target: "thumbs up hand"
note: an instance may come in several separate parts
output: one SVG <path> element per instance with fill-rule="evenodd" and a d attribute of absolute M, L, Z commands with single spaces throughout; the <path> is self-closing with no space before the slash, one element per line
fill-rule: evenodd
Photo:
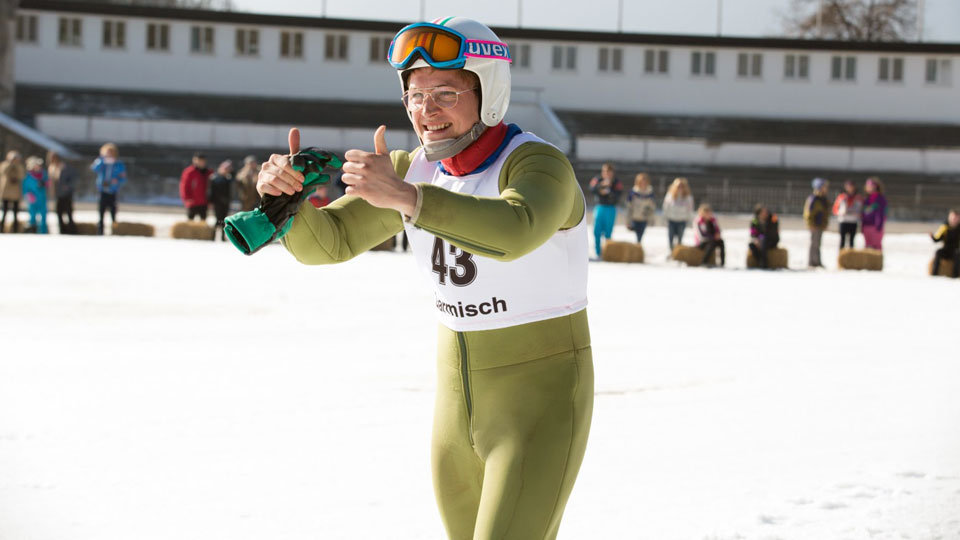
<path fill-rule="evenodd" d="M 360 197 L 372 205 L 381 208 L 392 208 L 410 217 L 414 212 L 417 200 L 416 188 L 397 176 L 389 155 L 385 139 L 385 126 L 381 125 L 374 134 L 374 152 L 353 149 L 346 152 L 341 180 L 347 185 L 346 194 Z"/>
<path fill-rule="evenodd" d="M 296 192 L 302 191 L 303 175 L 292 167 L 291 157 L 300 151 L 300 131 L 296 128 L 291 128 L 288 137 L 289 155 L 272 154 L 268 161 L 262 164 L 256 188 L 260 195 L 269 195 L 278 196 L 282 194 L 292 195 Z"/>

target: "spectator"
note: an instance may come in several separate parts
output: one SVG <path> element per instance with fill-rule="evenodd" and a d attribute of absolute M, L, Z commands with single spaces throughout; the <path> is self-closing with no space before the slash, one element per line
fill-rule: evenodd
<path fill-rule="evenodd" d="M 848 243 L 850 248 L 853 248 L 858 224 L 861 218 L 861 213 L 863 205 L 863 200 L 858 191 L 855 183 L 848 179 L 844 184 L 844 191 L 839 194 L 835 200 L 833 207 L 833 214 L 838 217 L 841 241 L 840 248 L 843 249 Z"/>
<path fill-rule="evenodd" d="M 960 277 L 960 214 L 955 209 L 951 209 L 948 214 L 947 221 L 934 233 L 930 235 L 934 242 L 943 242 L 944 246 L 936 251 L 933 264 L 932 273 L 935 276 L 939 274 L 940 265 L 942 260 L 951 260 L 953 265 L 952 272 L 952 277 L 956 278 Z"/>
<path fill-rule="evenodd" d="M 823 264 L 820 259 L 820 242 L 823 238 L 823 233 L 830 221 L 830 204 L 827 200 L 827 188 L 829 184 L 822 178 L 814 178 L 811 184 L 813 191 L 807 199 L 803 206 L 803 220 L 807 223 L 807 227 L 810 231 L 810 254 L 806 264 L 811 268 L 823 268 Z"/>
<path fill-rule="evenodd" d="M 233 163 L 229 160 L 225 160 L 218 167 L 217 172 L 210 181 L 210 190 L 209 199 L 211 204 L 213 205 L 216 222 L 214 230 L 214 238 L 218 227 L 221 232 L 221 240 L 226 241 L 224 229 L 225 219 L 229 212 L 229 207 L 233 197 L 232 192 L 232 188 L 235 181 L 233 175 Z"/>
<path fill-rule="evenodd" d="M 56 210 L 60 234 L 74 234 L 76 230 L 73 214 L 73 200 L 77 178 L 75 170 L 64 161 L 56 152 L 50 151 L 47 156 L 48 164 L 48 176 L 53 188 L 56 199 Z"/>
<path fill-rule="evenodd" d="M 865 186 L 866 195 L 862 212 L 862 230 L 867 248 L 882 250 L 882 242 L 887 214 L 887 201 L 883 193 L 883 185 L 878 178 L 872 177 L 867 179 Z"/>
<path fill-rule="evenodd" d="M 258 207 L 260 200 L 260 196 L 256 188 L 260 167 L 255 156 L 249 155 L 244 158 L 244 164 L 236 176 L 239 187 L 239 194 L 241 211 L 251 211 Z"/>
<path fill-rule="evenodd" d="M 109 209 L 112 225 L 116 223 L 117 203 L 117 197 L 119 189 L 127 181 L 126 169 L 124 163 L 120 161 L 118 147 L 112 143 L 105 143 L 100 150 L 100 156 L 90 165 L 96 176 L 96 186 L 100 195 L 98 207 L 99 216 L 98 229 L 98 235 L 104 235 L 104 215 Z"/>
<path fill-rule="evenodd" d="M 804 207 L 803 216 L 811 235 L 808 264 L 812 268 L 822 266 L 820 249 L 823 231 L 827 228 L 829 220 L 829 203 L 826 197 L 829 182 L 822 178 L 815 178 L 812 182 L 813 191 L 806 201 Z"/>
<path fill-rule="evenodd" d="M 27 171 L 22 184 L 23 197 L 27 200 L 30 224 L 29 229 L 34 232 L 41 234 L 47 234 L 47 192 L 49 187 L 47 172 L 43 168 L 44 163 L 42 158 L 35 156 L 29 156 L 26 161 L 26 167 Z"/>
<path fill-rule="evenodd" d="M 12 149 L 6 155 L 6 159 L 0 165 L 0 198 L 2 198 L 2 218 L 0 218 L 0 233 L 4 232 L 8 210 L 12 210 L 13 218 L 11 230 L 16 233 L 19 227 L 17 216 L 22 195 L 22 182 L 26 174 L 20 153 Z"/>
<path fill-rule="evenodd" d="M 594 226 L 595 248 L 598 258 L 602 253 L 602 237 L 609 239 L 611 237 L 616 218 L 616 205 L 623 190 L 622 185 L 615 175 L 614 166 L 610 163 L 603 163 L 601 170 L 601 175 L 590 180 L 590 190 L 594 195 L 595 200 L 594 217 Z"/>
<path fill-rule="evenodd" d="M 206 167 L 206 156 L 200 152 L 196 152 L 192 158 L 192 163 L 182 171 L 180 183 L 180 195 L 186 209 L 188 220 L 198 217 L 202 221 L 206 221 L 208 202 L 207 198 L 208 190 L 208 184 L 212 171 Z"/>
<path fill-rule="evenodd" d="M 698 216 L 696 222 L 696 239 L 698 248 L 705 251 L 700 265 L 705 265 L 712 266 L 711 260 L 715 250 L 719 249 L 720 267 L 725 266 L 725 245 L 721 235 L 720 228 L 712 212 L 712 208 L 707 204 L 702 204 L 698 210 Z"/>
<path fill-rule="evenodd" d="M 648 222 L 654 219 L 656 211 L 656 205 L 649 177 L 646 173 L 636 174 L 634 187 L 627 195 L 628 218 L 629 228 L 635 232 L 638 244 L 640 243 L 644 234 Z"/>
<path fill-rule="evenodd" d="M 308 197 L 308 201 L 316 208 L 321 208 L 327 206 L 332 201 L 328 195 L 328 185 L 321 185 Z"/>
<path fill-rule="evenodd" d="M 750 225 L 750 232 L 751 240 L 748 246 L 757 264 L 757 268 L 765 269 L 769 267 L 768 260 L 768 251 L 777 247 L 779 240 L 779 226 L 777 214 L 771 214 L 765 206 L 761 204 L 755 208 L 754 217 Z"/>
<path fill-rule="evenodd" d="M 675 246 L 681 244 L 686 226 L 694 218 L 694 202 L 687 178 L 676 178 L 671 185 L 663 201 L 663 215 L 667 222 L 669 247 L 671 252 Z"/>

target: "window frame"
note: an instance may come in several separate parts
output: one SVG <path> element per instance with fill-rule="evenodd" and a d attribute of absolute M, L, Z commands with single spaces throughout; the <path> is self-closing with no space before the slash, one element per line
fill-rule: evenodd
<path fill-rule="evenodd" d="M 20 13 L 15 16 L 14 42 L 22 44 L 31 44 L 35 45 L 39 44 L 39 19 L 37 15 L 27 14 Z"/>
<path fill-rule="evenodd" d="M 755 52 L 737 52 L 737 62 L 736 75 L 737 79 L 748 80 L 763 80 L 763 54 Z"/>
<path fill-rule="evenodd" d="M 857 83 L 857 57 L 850 55 L 845 56 L 841 55 L 831 55 L 830 81 L 841 83 Z"/>
<path fill-rule="evenodd" d="M 215 27 L 208 25 L 199 25 L 195 24 L 190 26 L 190 50 L 191 54 L 207 56 L 211 56 L 215 55 Z"/>
<path fill-rule="evenodd" d="M 148 52 L 170 52 L 170 23 L 149 22 L 146 27 L 145 44 L 145 50 Z"/>
<path fill-rule="evenodd" d="M 810 55 L 804 54 L 791 53 L 784 56 L 784 80 L 793 81 L 810 81 Z"/>
<path fill-rule="evenodd" d="M 563 72 L 577 72 L 577 47 L 570 45 L 552 45 L 551 62 L 552 71 Z"/>
<path fill-rule="evenodd" d="M 324 61 L 349 62 L 349 34 L 345 33 L 327 32 L 324 36 Z"/>
<path fill-rule="evenodd" d="M 83 48 L 83 19 L 79 17 L 59 16 L 58 21 L 57 42 L 59 47 L 78 48 Z"/>
<path fill-rule="evenodd" d="M 235 28 L 234 51 L 234 56 L 240 58 L 260 58 L 260 45 L 259 28 L 239 27 Z"/>
<path fill-rule="evenodd" d="M 598 48 L 598 71 L 602 73 L 611 74 L 623 73 L 623 48 L 612 46 L 602 46 Z"/>
<path fill-rule="evenodd" d="M 664 48 L 645 48 L 644 53 L 643 74 L 657 76 L 669 76 L 670 53 L 670 49 Z"/>

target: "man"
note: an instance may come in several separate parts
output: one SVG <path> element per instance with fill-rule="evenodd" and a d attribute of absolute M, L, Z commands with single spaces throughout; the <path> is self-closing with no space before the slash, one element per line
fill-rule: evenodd
<path fill-rule="evenodd" d="M 302 263 L 321 264 L 346 261 L 405 229 L 416 260 L 433 288 L 440 317 L 437 397 L 432 448 L 432 468 L 436 497 L 448 535 L 455 539 L 555 539 L 563 511 L 584 455 L 592 412 L 593 368 L 585 306 L 588 251 L 583 198 L 568 160 L 559 150 L 515 126 L 502 124 L 510 98 L 509 50 L 489 28 L 473 20 L 453 17 L 411 25 L 399 31 L 391 46 L 388 60 L 399 72 L 404 106 L 422 145 L 414 151 L 387 152 L 383 125 L 375 132 L 375 152 L 348 150 L 343 168 L 347 194 L 322 209 L 303 204 L 282 244 Z M 260 172 L 258 188 L 261 194 L 292 194 L 301 189 L 302 176 L 290 166 L 289 156 L 273 155 Z M 299 151 L 299 132 L 293 129 L 290 138 L 290 153 Z"/>
<path fill-rule="evenodd" d="M 812 182 L 813 191 L 805 203 L 803 215 L 806 224 L 811 233 L 811 239 L 809 253 L 808 266 L 812 268 L 823 267 L 821 260 L 820 248 L 822 235 L 828 224 L 829 218 L 830 206 L 826 197 L 828 184 L 824 178 L 815 178 Z"/>
<path fill-rule="evenodd" d="M 753 256 L 758 268 L 765 269 L 769 268 L 768 259 L 768 254 L 770 250 L 777 247 L 779 240 L 779 232 L 778 215 L 770 213 L 768 209 L 762 204 L 758 204 L 755 208 L 754 217 L 750 224 L 750 242 L 748 247 Z"/>
<path fill-rule="evenodd" d="M 616 206 L 623 189 L 621 183 L 615 176 L 614 166 L 610 163 L 604 163 L 601 168 L 601 175 L 590 180 L 590 189 L 595 198 L 594 219 L 594 227 L 595 249 L 598 258 L 602 256 L 602 238 L 610 239 L 616 219 Z"/>
<path fill-rule="evenodd" d="M 947 221 L 939 227 L 937 231 L 931 234 L 932 240 L 937 243 L 943 242 L 944 246 L 936 251 L 932 268 L 931 274 L 935 276 L 939 275 L 941 261 L 948 260 L 952 262 L 952 270 L 951 274 L 954 279 L 960 277 L 960 214 L 955 209 L 951 209 L 948 214 Z"/>
<path fill-rule="evenodd" d="M 6 153 L 6 158 L 0 165 L 0 199 L 2 199 L 2 217 L 0 217 L 0 233 L 4 232 L 8 211 L 12 211 L 13 217 L 11 228 L 12 232 L 18 232 L 19 225 L 17 216 L 22 195 L 22 182 L 27 173 L 23 163 L 21 154 L 13 149 Z"/>
<path fill-rule="evenodd" d="M 259 205 L 260 197 L 256 187 L 260 166 L 254 155 L 249 155 L 244 158 L 244 165 L 236 175 L 236 179 L 239 184 L 241 211 L 252 211 Z"/>
<path fill-rule="evenodd" d="M 208 201 L 208 182 L 213 172 L 206 167 L 206 156 L 200 152 L 196 152 L 193 156 L 191 164 L 182 171 L 180 183 L 180 195 L 186 209 L 188 220 L 193 220 L 196 216 L 202 221 L 206 221 Z"/>
<path fill-rule="evenodd" d="M 112 226 L 116 224 L 118 190 L 125 184 L 127 177 L 125 164 L 119 160 L 119 149 L 114 143 L 106 143 L 101 147 L 99 157 L 90 165 L 96 176 L 96 185 L 99 195 L 98 212 L 99 216 L 98 227 L 98 234 L 103 236 L 105 228 L 105 213 L 110 212 Z"/>

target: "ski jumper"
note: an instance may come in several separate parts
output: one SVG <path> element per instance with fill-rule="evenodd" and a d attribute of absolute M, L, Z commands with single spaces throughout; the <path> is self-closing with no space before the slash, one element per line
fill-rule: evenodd
<path fill-rule="evenodd" d="M 593 368 L 586 309 L 587 235 L 583 197 L 569 163 L 561 151 L 529 134 L 515 135 L 491 162 L 465 176 L 452 176 L 418 152 L 391 152 L 397 174 L 420 191 L 420 208 L 408 223 L 394 210 L 376 208 L 357 197 L 345 196 L 320 209 L 303 204 L 282 243 L 301 263 L 322 264 L 345 261 L 406 229 L 416 260 L 434 290 L 440 319 L 437 362 L 438 376 L 431 459 L 436 499 L 449 537 L 456 540 L 553 539 L 585 453 L 593 406 Z"/>

